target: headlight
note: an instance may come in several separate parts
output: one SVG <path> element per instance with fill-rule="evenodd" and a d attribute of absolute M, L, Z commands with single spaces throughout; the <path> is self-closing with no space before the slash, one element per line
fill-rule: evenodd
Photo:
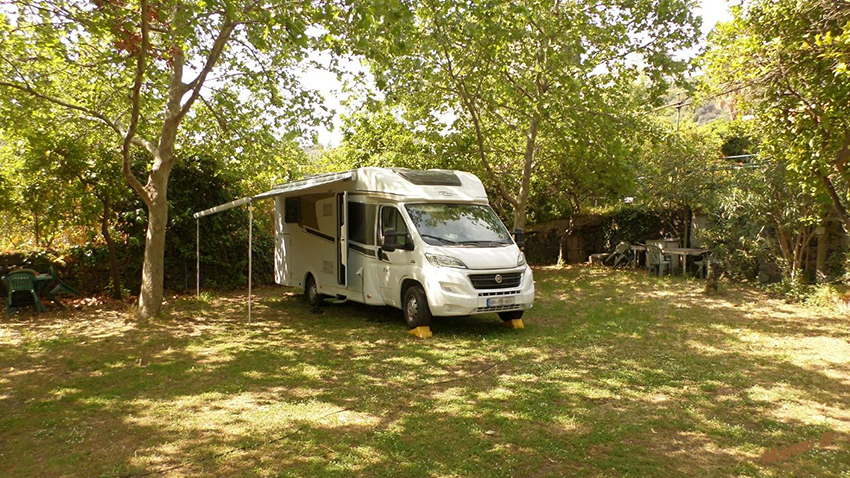
<path fill-rule="evenodd" d="M 520 253 L 517 260 L 517 267 L 524 266 L 526 265 L 526 260 L 523 253 L 521 251 Z"/>
<path fill-rule="evenodd" d="M 451 267 L 458 268 L 467 269 L 467 266 L 460 260 L 456 258 L 450 256 L 434 254 L 426 254 L 427 260 L 433 265 L 437 267 Z"/>

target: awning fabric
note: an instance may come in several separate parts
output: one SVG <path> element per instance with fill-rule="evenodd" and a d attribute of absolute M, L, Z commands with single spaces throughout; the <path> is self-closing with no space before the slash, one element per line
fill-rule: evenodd
<path fill-rule="evenodd" d="M 227 210 L 247 204 L 257 200 L 264 199 L 284 194 L 303 191 L 339 182 L 351 180 L 354 176 L 354 170 L 340 173 L 332 173 L 310 176 L 299 180 L 293 181 L 276 186 L 272 189 L 254 196 L 243 198 L 208 209 L 197 212 L 192 216 L 195 218 L 199 218 Z"/>

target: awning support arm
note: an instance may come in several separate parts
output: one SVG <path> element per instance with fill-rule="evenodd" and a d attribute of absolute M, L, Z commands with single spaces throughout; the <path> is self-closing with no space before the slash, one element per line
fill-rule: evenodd
<path fill-rule="evenodd" d="M 196 218 L 196 296 L 199 297 L 200 295 L 200 272 L 199 249 L 199 224 L 200 218 Z"/>
<path fill-rule="evenodd" d="M 252 320 L 252 253 L 253 219 L 253 206 L 251 202 L 248 203 L 249 221 L 249 233 L 248 256 L 248 323 L 250 324 Z"/>

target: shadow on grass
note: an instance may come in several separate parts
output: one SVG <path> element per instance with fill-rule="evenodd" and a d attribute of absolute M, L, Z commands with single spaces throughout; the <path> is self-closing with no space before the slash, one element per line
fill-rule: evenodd
<path fill-rule="evenodd" d="M 703 474 L 709 476 L 841 476 L 850 458 L 842 441 L 848 439 L 850 376 L 846 351 L 847 322 L 768 301 L 752 291 L 738 288 L 709 299 L 698 293 L 699 283 L 678 279 L 660 279 L 630 272 L 574 268 L 536 270 L 538 299 L 521 332 L 505 329 L 495 315 L 435 320 L 433 340 L 419 341 L 409 336 L 399 310 L 348 304 L 327 307 L 316 315 L 295 295 L 276 288 L 259 289 L 254 324 L 246 324 L 243 298 L 234 294 L 202 301 L 177 299 L 167 317 L 142 328 L 117 317 L 100 320 L 84 313 L 27 318 L 5 328 L 0 356 L 0 408 L 11 411 L 0 416 L 0 468 L 9 476 L 121 476 L 168 470 L 164 476 L 566 476 L 666 476 Z M 778 465 L 763 467 L 756 461 L 765 447 L 791 445 L 825 432 L 837 432 L 839 446 L 816 450 Z"/>

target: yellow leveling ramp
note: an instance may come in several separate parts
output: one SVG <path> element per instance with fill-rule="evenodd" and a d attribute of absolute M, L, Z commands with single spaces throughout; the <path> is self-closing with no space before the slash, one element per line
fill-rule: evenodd
<path fill-rule="evenodd" d="M 409 333 L 419 338 L 428 338 L 433 336 L 429 326 L 421 326 L 410 330 Z"/>
<path fill-rule="evenodd" d="M 524 325 L 522 319 L 512 319 L 514 320 L 505 321 L 504 323 L 508 328 L 515 329 L 523 329 Z"/>

